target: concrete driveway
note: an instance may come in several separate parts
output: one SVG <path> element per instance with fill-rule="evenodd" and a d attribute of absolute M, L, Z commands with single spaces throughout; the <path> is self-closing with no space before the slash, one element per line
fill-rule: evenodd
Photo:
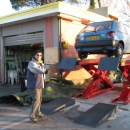
<path fill-rule="evenodd" d="M 84 99 L 76 98 L 76 99 L 73 97 L 76 101 L 75 105 L 68 108 L 63 109 L 51 115 L 47 116 L 47 118 L 41 119 L 36 123 L 32 123 L 29 118 L 30 108 L 30 106 L 25 107 L 21 106 L 17 106 L 12 104 L 0 104 L 0 130 L 49 130 L 95 130 L 93 129 L 100 130 L 104 130 L 108 129 L 113 130 L 129 130 L 130 128 L 130 104 L 126 105 L 118 105 L 119 109 L 117 113 L 112 116 L 106 121 L 102 124 L 95 128 L 92 128 L 87 126 L 74 123 L 74 119 L 75 119 L 81 114 L 89 109 L 98 103 L 102 103 L 111 104 L 111 100 L 120 94 L 122 88 L 122 84 L 116 84 L 116 86 L 120 89 L 115 89 L 90 99 Z M 10 87 L 12 86 L 0 86 L 0 96 L 16 93 L 20 92 L 20 87 L 18 86 Z"/>

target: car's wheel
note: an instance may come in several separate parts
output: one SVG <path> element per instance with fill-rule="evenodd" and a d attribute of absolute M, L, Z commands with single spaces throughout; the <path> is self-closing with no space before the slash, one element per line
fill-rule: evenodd
<path fill-rule="evenodd" d="M 83 59 L 87 58 L 88 54 L 84 53 L 78 52 L 78 55 L 81 60 L 85 60 Z"/>
<path fill-rule="evenodd" d="M 122 58 L 123 54 L 123 47 L 121 43 L 117 43 L 119 44 L 117 45 L 114 55 L 115 53 L 115 57 L 120 57 L 120 60 Z"/>

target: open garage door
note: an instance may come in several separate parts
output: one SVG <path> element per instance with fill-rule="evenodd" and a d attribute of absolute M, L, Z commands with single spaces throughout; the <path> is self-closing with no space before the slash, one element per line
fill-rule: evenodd
<path fill-rule="evenodd" d="M 3 38 L 4 42 L 4 46 L 8 46 L 21 45 L 29 44 L 38 43 L 43 43 L 43 32 L 39 32 L 35 33 L 37 32 L 33 33 L 27 34 L 12 36 L 6 37 Z"/>

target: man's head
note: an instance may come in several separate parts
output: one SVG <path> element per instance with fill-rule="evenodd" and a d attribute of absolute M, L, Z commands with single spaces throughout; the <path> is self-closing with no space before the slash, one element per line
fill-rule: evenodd
<path fill-rule="evenodd" d="M 41 50 L 37 50 L 34 54 L 35 59 L 39 62 L 41 61 L 42 57 L 42 51 Z"/>

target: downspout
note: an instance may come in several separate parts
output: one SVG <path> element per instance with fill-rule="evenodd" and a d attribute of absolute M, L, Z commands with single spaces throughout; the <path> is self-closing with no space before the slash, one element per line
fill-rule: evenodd
<path fill-rule="evenodd" d="M 58 34 L 59 44 L 58 49 L 59 47 L 59 65 L 62 59 L 62 51 L 61 38 L 61 19 L 62 18 L 58 17 Z M 62 78 L 62 70 L 60 68 L 58 71 L 58 77 L 61 78 Z"/>
<path fill-rule="evenodd" d="M 1 47 L 2 47 L 1 43 L 2 45 L 2 39 L 1 32 L 2 34 L 1 28 L 0 26 L 0 61 L 1 61 L 0 64 L 1 68 L 0 66 L 0 71 L 2 72 L 2 67 L 1 69 L 2 65 L 2 51 L 1 53 L 2 48 Z M 2 74 L 1 72 L 0 75 L 0 85 L 2 82 Z"/>
<path fill-rule="evenodd" d="M 4 61 L 1 61 L 4 59 L 3 56 L 3 41 L 2 32 L 2 28 L 0 26 L 0 58 L 1 62 L 0 63 L 1 69 L 0 67 L 1 71 L 0 77 L 1 79 L 0 78 L 2 85 L 4 82 L 4 73 L 3 75 L 4 69 L 4 63 L 3 65 Z"/>

